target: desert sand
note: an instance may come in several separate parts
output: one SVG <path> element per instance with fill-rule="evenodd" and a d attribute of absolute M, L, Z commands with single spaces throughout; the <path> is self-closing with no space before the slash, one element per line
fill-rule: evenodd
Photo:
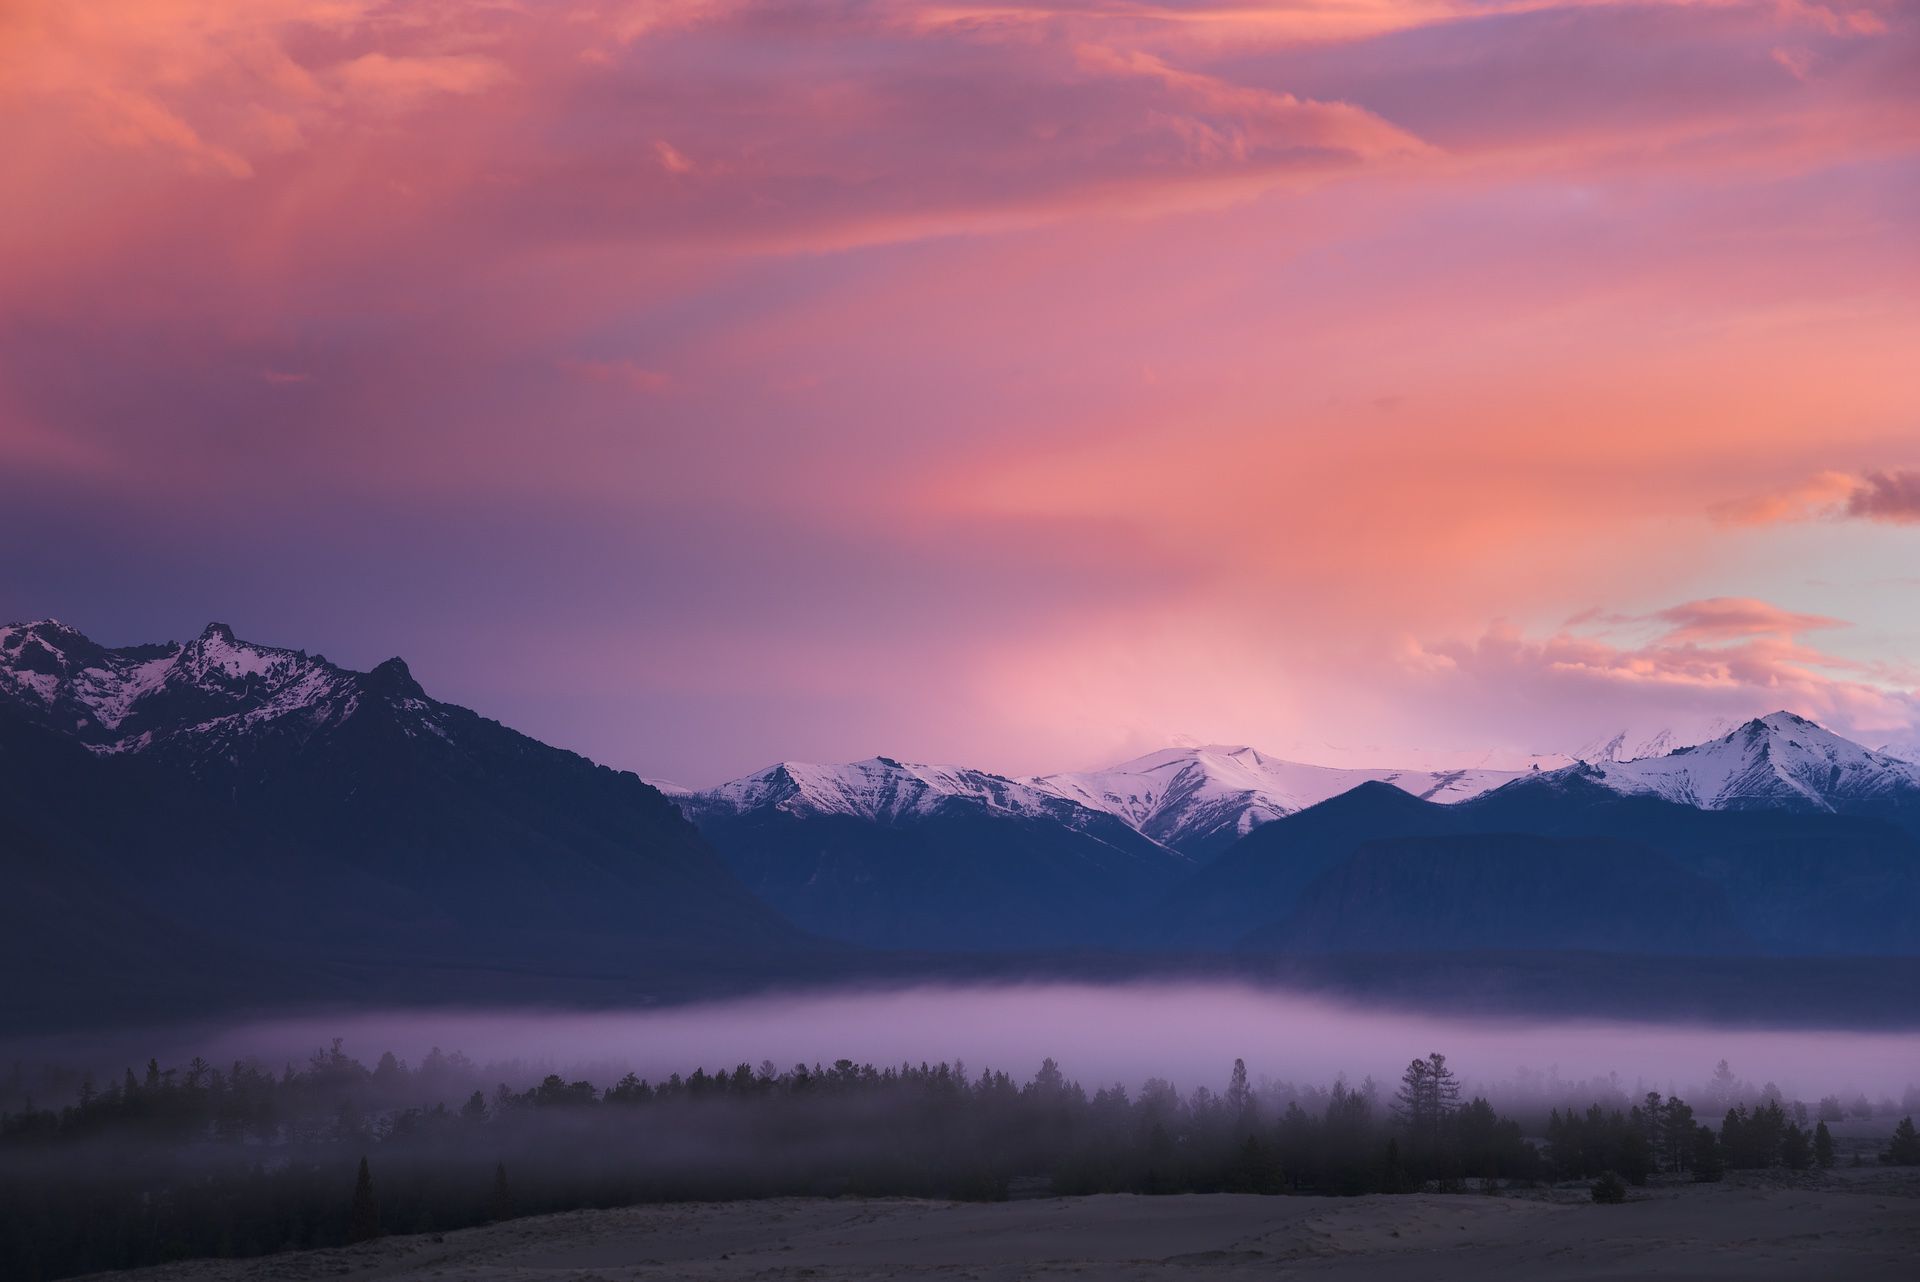
<path fill-rule="evenodd" d="M 1920 1276 L 1920 1173 L 1868 1169 L 1800 1177 L 1734 1177 L 1724 1184 L 1636 1190 L 1626 1205 L 1596 1206 L 1579 1190 L 1385 1197 L 1105 1196 L 992 1204 L 850 1199 L 659 1205 L 534 1217 L 442 1235 L 391 1237 L 360 1246 L 238 1261 L 192 1262 L 110 1276 L 142 1282 L 250 1282 L 271 1279 L 348 1278 L 403 1282 L 467 1278 L 499 1282 L 636 1282 L 810 1279 L 819 1282 L 907 1279 L 1006 1282 L 1016 1279 L 1349 1279 L 1384 1282 L 1460 1279 L 1913 1279 Z"/>

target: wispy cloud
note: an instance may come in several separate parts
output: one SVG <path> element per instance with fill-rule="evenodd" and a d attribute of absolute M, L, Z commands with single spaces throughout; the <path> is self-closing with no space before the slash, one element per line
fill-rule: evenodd
<path fill-rule="evenodd" d="M 1669 646 L 1703 642 L 1719 642 L 1759 636 L 1789 639 L 1803 633 L 1848 627 L 1845 621 L 1830 617 L 1790 611 L 1758 599 L 1721 597 L 1688 602 L 1661 610 L 1649 617 L 1672 626 L 1662 641 Z"/>

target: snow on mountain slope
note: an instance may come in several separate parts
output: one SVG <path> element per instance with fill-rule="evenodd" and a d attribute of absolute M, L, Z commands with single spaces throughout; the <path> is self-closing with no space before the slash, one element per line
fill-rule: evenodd
<path fill-rule="evenodd" d="M 1749 722 L 1716 739 L 1664 755 L 1622 762 L 1593 762 L 1578 768 L 1588 778 L 1625 795 L 1651 795 L 1703 809 L 1784 809 L 1839 811 L 1864 805 L 1909 800 L 1920 793 L 1920 766 L 1860 746 L 1794 714 L 1782 711 Z"/>
<path fill-rule="evenodd" d="M 889 824 L 911 817 L 929 815 L 955 803 L 1023 817 L 1047 818 L 1081 829 L 1091 816 L 1080 803 L 1037 786 L 983 771 L 959 767 L 908 763 L 883 756 L 840 765 L 785 762 L 686 799 L 694 809 L 716 808 L 738 814 L 768 808 L 795 815 L 843 815 Z"/>
<path fill-rule="evenodd" d="M 307 652 L 242 642 L 225 624 L 213 623 L 191 641 L 108 649 L 54 619 L 0 627 L 0 693 L 46 726 L 74 736 L 96 754 L 148 751 L 160 747 L 197 754 L 230 745 L 234 737 L 272 729 L 308 733 L 351 716 L 363 697 L 383 696 L 408 715 L 410 733 L 446 734 L 442 718 L 397 659 L 366 673 L 349 672 Z"/>
<path fill-rule="evenodd" d="M 1056 774 L 1029 781 L 1035 786 L 1114 815 L 1163 844 L 1192 853 L 1217 850 L 1258 825 L 1304 809 L 1370 781 L 1386 782 L 1422 799 L 1445 803 L 1475 797 L 1519 777 L 1516 772 L 1488 770 L 1421 771 L 1327 767 L 1280 760 L 1243 745 L 1165 749 L 1101 771 Z"/>
<path fill-rule="evenodd" d="M 1886 742 L 1879 745 L 1873 750 L 1882 755 L 1911 764 L 1920 764 L 1920 739 L 1905 739 Z"/>

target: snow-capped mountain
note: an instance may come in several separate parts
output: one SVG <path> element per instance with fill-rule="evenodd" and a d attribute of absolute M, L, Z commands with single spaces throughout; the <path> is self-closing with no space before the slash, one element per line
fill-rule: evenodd
<path fill-rule="evenodd" d="M 45 726 L 72 735 L 96 754 L 108 754 L 211 743 L 273 727 L 310 733 L 351 716 L 362 698 L 375 691 L 396 698 L 431 732 L 445 734 L 441 720 L 397 658 L 364 675 L 338 668 L 315 654 L 240 641 L 225 624 L 211 623 L 192 641 L 107 649 L 55 619 L 0 627 L 0 697 L 9 697 Z"/>
<path fill-rule="evenodd" d="M 841 815 L 879 823 L 893 823 L 963 807 L 993 814 L 1045 819 L 1083 830 L 1095 821 L 1095 813 L 1078 800 L 1039 786 L 976 769 L 953 766 L 916 764 L 879 756 L 861 761 L 828 765 L 786 761 L 690 798 L 688 804 L 702 811 L 722 809 L 738 814 L 758 810 L 774 810 L 791 815 Z"/>
<path fill-rule="evenodd" d="M 1858 745 L 1790 712 L 1780 711 L 1748 722 L 1715 739 L 1658 756 L 1625 761 L 1594 761 L 1568 768 L 1567 772 L 1626 795 L 1649 795 L 1702 809 L 1775 809 L 1860 813 L 1920 803 L 1920 766 Z"/>
<path fill-rule="evenodd" d="M 1920 764 L 1920 739 L 1904 739 L 1880 743 L 1873 749 L 1879 754 L 1912 764 Z"/>
<path fill-rule="evenodd" d="M 1276 759 L 1246 746 L 1205 746 L 1162 750 L 1098 771 L 1049 775 L 1029 781 L 1034 786 L 1114 815 L 1160 843 L 1198 857 L 1214 854 L 1259 825 L 1312 806 L 1369 781 L 1386 782 L 1414 796 L 1445 804 L 1475 797 L 1520 777 L 1517 772 L 1490 770 L 1430 771 L 1326 767 Z"/>
<path fill-rule="evenodd" d="M 1597 739 L 1585 745 L 1571 755 L 1577 762 L 1616 762 L 1663 755 L 1684 744 L 1671 730 L 1663 729 L 1638 740 L 1624 730 L 1604 739 Z"/>
<path fill-rule="evenodd" d="M 1191 871 L 1191 862 L 1112 815 L 1032 784 L 979 770 L 877 758 L 829 766 L 788 761 L 711 790 L 674 799 L 750 887 L 796 922 L 823 936 L 876 946 L 923 949 L 1040 948 L 1108 942 L 1102 931 Z"/>
<path fill-rule="evenodd" d="M 1369 781 L 1386 782 L 1424 799 L 1445 803 L 1475 797 L 1519 777 L 1515 772 L 1487 770 L 1421 771 L 1324 767 L 1280 760 L 1247 747 L 1207 746 L 1165 749 L 1103 770 L 1017 779 L 965 767 L 908 763 L 887 757 L 830 765 L 787 762 L 680 800 L 691 815 L 742 814 L 765 809 L 793 815 L 836 815 L 884 824 L 961 809 L 1046 821 L 1085 831 L 1107 816 L 1162 846 L 1196 858 L 1210 856 L 1260 824 L 1296 812 Z"/>
<path fill-rule="evenodd" d="M 1624 794 L 1651 795 L 1703 809 L 1813 809 L 1855 813 L 1920 804 L 1920 766 L 1859 746 L 1793 714 L 1782 712 L 1747 723 L 1702 744 L 1674 748 L 1669 730 L 1635 741 L 1622 733 L 1586 746 L 1574 764 L 1547 771 L 1374 769 L 1322 766 L 1275 758 L 1250 747 L 1217 745 L 1168 748 L 1105 769 L 1016 779 L 965 767 L 917 765 L 883 757 L 832 766 L 787 762 L 713 789 L 677 799 L 693 817 L 771 810 L 792 815 L 834 815 L 885 824 L 956 808 L 1043 820 L 1085 830 L 1093 813 L 1110 816 L 1162 847 L 1205 861 L 1254 829 L 1372 782 L 1386 783 L 1418 799 L 1445 804 L 1471 800 L 1520 779 L 1582 779 Z"/>

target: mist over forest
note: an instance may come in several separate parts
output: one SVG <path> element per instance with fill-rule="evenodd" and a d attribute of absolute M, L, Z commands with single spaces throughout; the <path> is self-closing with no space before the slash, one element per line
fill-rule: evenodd
<path fill-rule="evenodd" d="M 1234 982 L 1144 982 L 1128 984 L 1030 983 L 826 989 L 623 1011 L 437 1009 L 334 1012 L 241 1022 L 216 1021 L 15 1040 L 0 1047 L 9 1061 L 85 1067 L 100 1076 L 156 1056 L 164 1062 L 255 1060 L 274 1065 L 301 1060 L 336 1037 L 359 1054 L 388 1051 L 418 1064 L 435 1045 L 520 1076 L 638 1073 L 658 1077 L 698 1065 L 730 1068 L 739 1062 L 951 1061 L 1022 1072 L 1050 1056 L 1085 1080 L 1137 1084 L 1153 1076 L 1189 1084 L 1209 1081 L 1235 1057 L 1275 1079 L 1389 1078 L 1403 1067 L 1409 1047 L 1446 1046 L 1476 1089 L 1496 1091 L 1526 1083 L 1608 1081 L 1682 1091 L 1698 1087 L 1723 1057 L 1755 1078 L 1810 1097 L 1841 1091 L 1897 1098 L 1909 1082 L 1920 1081 L 1920 1031 L 1789 1027 L 1440 1013 L 1353 1002 Z"/>
<path fill-rule="evenodd" d="M 1033 1195 L 1207 1192 L 1340 1195 L 1528 1187 L 1550 1180 L 1650 1181 L 1719 1181 L 1727 1171 L 1920 1161 L 1909 1118 L 1920 1109 L 1914 1037 L 1680 1028 L 1470 1023 L 1358 1010 L 1242 988 L 907 990 L 603 1016 L 396 1013 L 340 1020 L 331 1038 L 304 1021 L 170 1034 L 203 1037 L 204 1054 L 155 1053 L 103 1071 L 113 1047 L 39 1044 L 0 1073 L 0 1273 L 38 1279 L 197 1255 L 236 1256 L 362 1240 L 386 1232 L 435 1232 L 548 1211 L 649 1202 L 859 1194 L 994 1201 Z M 906 1048 L 940 1044 L 968 1054 L 932 1057 Z"/>

